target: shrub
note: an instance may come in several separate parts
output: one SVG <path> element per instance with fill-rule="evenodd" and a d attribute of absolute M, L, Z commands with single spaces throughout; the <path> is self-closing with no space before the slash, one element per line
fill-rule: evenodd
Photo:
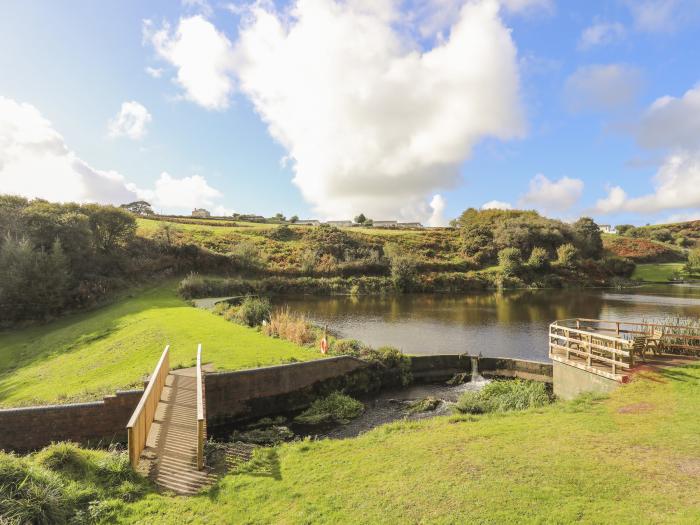
<path fill-rule="evenodd" d="M 269 299 L 251 296 L 247 296 L 238 307 L 233 309 L 235 312 L 235 320 L 242 324 L 252 327 L 260 325 L 265 321 L 269 321 L 271 314 L 271 305 Z"/>
<path fill-rule="evenodd" d="M 517 275 L 522 268 L 522 257 L 519 249 L 515 248 L 505 248 L 498 252 L 498 258 L 499 264 L 504 275 L 509 276 Z"/>
<path fill-rule="evenodd" d="M 313 402 L 311 406 L 295 418 L 295 422 L 302 424 L 316 425 L 317 424 L 334 422 L 344 424 L 364 413 L 364 405 L 360 402 L 350 397 L 339 392 L 334 392 L 324 398 L 318 399 Z"/>
<path fill-rule="evenodd" d="M 417 275 L 416 261 L 411 256 L 402 254 L 398 254 L 390 257 L 391 279 L 396 289 L 403 292 L 410 291 L 414 284 L 415 279 Z"/>
<path fill-rule="evenodd" d="M 634 262 L 627 258 L 614 256 L 609 256 L 604 258 L 602 262 L 603 266 L 607 272 L 615 276 L 628 277 L 632 275 L 636 266 Z"/>
<path fill-rule="evenodd" d="M 572 226 L 575 240 L 583 257 L 588 258 L 598 259 L 603 251 L 603 244 L 600 230 L 597 224 L 589 217 L 582 217 L 575 222 Z"/>
<path fill-rule="evenodd" d="M 578 251 L 573 244 L 567 243 L 557 248 L 557 263 L 562 266 L 571 268 L 575 265 L 578 255 Z"/>
<path fill-rule="evenodd" d="M 624 224 L 620 225 L 617 225 L 616 228 L 618 235 L 624 235 L 634 228 L 634 226 L 629 224 Z"/>
<path fill-rule="evenodd" d="M 552 401 L 544 383 L 517 379 L 515 380 L 505 380 L 493 381 L 484 386 L 481 390 L 464 392 L 455 407 L 458 412 L 477 414 L 493 412 L 503 412 L 515 410 L 522 410 L 544 406 Z"/>
<path fill-rule="evenodd" d="M 306 275 L 313 275 L 316 269 L 317 259 L 318 261 L 318 255 L 316 251 L 310 249 L 303 252 L 300 258 L 300 268 L 302 272 Z"/>
<path fill-rule="evenodd" d="M 545 269 L 548 265 L 549 257 L 546 249 L 539 247 L 535 247 L 532 251 L 528 260 L 528 266 L 534 270 L 540 270 Z"/>
<path fill-rule="evenodd" d="M 273 313 L 268 324 L 263 327 L 263 332 L 269 336 L 288 340 L 300 345 L 308 345 L 314 343 L 316 339 L 316 333 L 311 324 L 306 319 L 303 314 L 292 312 L 287 308 L 277 310 Z"/>
<path fill-rule="evenodd" d="M 241 270 L 254 272 L 259 271 L 264 268 L 264 263 L 260 255 L 260 251 L 256 245 L 250 242 L 244 241 L 236 245 L 231 252 L 231 257 L 236 267 Z"/>
<path fill-rule="evenodd" d="M 383 368 L 383 375 L 382 382 L 385 384 L 396 384 L 407 385 L 412 381 L 411 362 L 410 357 L 402 353 L 399 349 L 389 346 L 384 346 L 377 349 L 372 348 L 357 340 L 349 339 L 341 339 L 332 343 L 331 348 L 331 353 L 336 354 L 350 355 L 371 363 L 375 363 L 379 365 Z"/>

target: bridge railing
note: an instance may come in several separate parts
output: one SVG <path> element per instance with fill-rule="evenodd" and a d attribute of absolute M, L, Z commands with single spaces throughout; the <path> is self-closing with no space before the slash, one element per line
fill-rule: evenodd
<path fill-rule="evenodd" d="M 206 438 L 204 407 L 203 379 L 202 374 L 201 359 L 202 347 L 199 343 L 197 352 L 196 369 L 196 393 L 197 439 L 197 468 L 201 470 L 204 465 L 204 446 Z"/>
<path fill-rule="evenodd" d="M 129 458 L 134 469 L 138 464 L 141 453 L 145 447 L 148 434 L 155 416 L 156 410 L 170 370 L 169 361 L 169 346 L 166 346 L 153 372 L 141 398 L 127 425 Z"/>
<path fill-rule="evenodd" d="M 549 354 L 552 359 L 563 361 L 578 367 L 587 369 L 616 379 L 634 364 L 634 357 L 632 353 L 632 341 L 619 336 L 594 331 L 589 327 L 581 326 L 579 320 L 554 321 L 549 327 Z"/>

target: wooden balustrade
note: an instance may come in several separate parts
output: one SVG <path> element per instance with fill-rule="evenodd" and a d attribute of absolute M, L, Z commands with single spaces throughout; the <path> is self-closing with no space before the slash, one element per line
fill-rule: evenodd
<path fill-rule="evenodd" d="M 133 468 L 137 467 L 141 453 L 145 447 L 149 431 L 153 422 L 158 404 L 170 370 L 169 361 L 169 346 L 166 346 L 154 370 L 139 402 L 127 425 L 129 458 Z"/>
<path fill-rule="evenodd" d="M 196 388 L 197 432 L 197 467 L 200 471 L 204 465 L 204 446 L 206 438 L 204 408 L 204 401 L 203 382 L 201 362 L 201 357 L 202 347 L 199 343 L 197 352 L 196 369 Z"/>

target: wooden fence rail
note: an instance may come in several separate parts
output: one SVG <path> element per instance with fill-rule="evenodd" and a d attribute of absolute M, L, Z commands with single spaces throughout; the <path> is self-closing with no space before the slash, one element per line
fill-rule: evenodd
<path fill-rule="evenodd" d="M 127 425 L 129 458 L 133 468 L 137 467 L 141 453 L 145 447 L 146 442 L 165 383 L 170 370 L 169 361 L 169 346 L 166 346 L 154 370 L 139 402 Z"/>
<path fill-rule="evenodd" d="M 204 465 L 204 446 L 206 438 L 204 407 L 204 398 L 201 361 L 202 346 L 199 343 L 197 352 L 196 369 L 196 394 L 197 416 L 197 467 L 200 471 Z"/>

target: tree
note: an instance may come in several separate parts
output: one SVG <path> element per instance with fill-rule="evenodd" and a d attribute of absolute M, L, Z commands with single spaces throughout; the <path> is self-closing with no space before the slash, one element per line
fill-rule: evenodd
<path fill-rule="evenodd" d="M 398 253 L 390 255 L 391 276 L 392 281 L 397 290 L 403 292 L 410 291 L 416 278 L 417 272 L 415 260 L 409 255 Z"/>
<path fill-rule="evenodd" d="M 532 251 L 528 260 L 528 266 L 534 270 L 540 270 L 544 269 L 548 266 L 549 260 L 549 255 L 547 251 L 543 248 L 539 247 L 535 247 Z"/>
<path fill-rule="evenodd" d="M 354 218 L 354 222 L 358 224 L 363 224 L 365 223 L 367 219 L 363 213 L 360 213 L 359 215 Z"/>
<path fill-rule="evenodd" d="M 154 213 L 152 209 L 151 204 L 145 201 L 137 201 L 121 205 L 120 207 L 135 214 L 140 215 L 153 215 Z"/>
<path fill-rule="evenodd" d="M 112 206 L 102 206 L 95 204 L 90 204 L 82 207 L 88 215 L 89 226 L 92 232 L 96 248 L 101 251 L 107 253 L 112 251 L 118 246 L 124 245 L 134 237 L 136 229 L 136 221 L 132 214 L 123 209 Z"/>
<path fill-rule="evenodd" d="M 688 257 L 688 261 L 687 266 L 691 271 L 695 271 L 700 270 L 700 248 L 695 248 L 689 252 Z"/>
<path fill-rule="evenodd" d="M 298 222 L 299 218 L 297 215 L 293 215 L 289 220 L 289 222 L 293 224 L 297 222 Z"/>
<path fill-rule="evenodd" d="M 619 235 L 624 235 L 634 228 L 634 226 L 630 224 L 622 224 L 616 226 L 616 230 Z"/>
<path fill-rule="evenodd" d="M 557 250 L 557 260 L 558 264 L 562 266 L 571 268 L 575 266 L 576 260 L 578 256 L 578 252 L 576 248 L 573 244 L 567 243 L 560 246 Z"/>
<path fill-rule="evenodd" d="M 582 217 L 573 224 L 574 238 L 582 256 L 588 258 L 599 259 L 603 251 L 603 246 L 600 229 L 596 223 L 589 217 Z"/>
<path fill-rule="evenodd" d="M 284 214 L 280 213 L 278 213 L 274 215 L 275 220 L 281 221 L 285 221 L 285 217 Z"/>
<path fill-rule="evenodd" d="M 499 251 L 498 256 L 499 265 L 504 275 L 509 276 L 517 275 L 522 268 L 522 258 L 520 250 L 511 246 L 510 248 L 505 248 Z"/>

